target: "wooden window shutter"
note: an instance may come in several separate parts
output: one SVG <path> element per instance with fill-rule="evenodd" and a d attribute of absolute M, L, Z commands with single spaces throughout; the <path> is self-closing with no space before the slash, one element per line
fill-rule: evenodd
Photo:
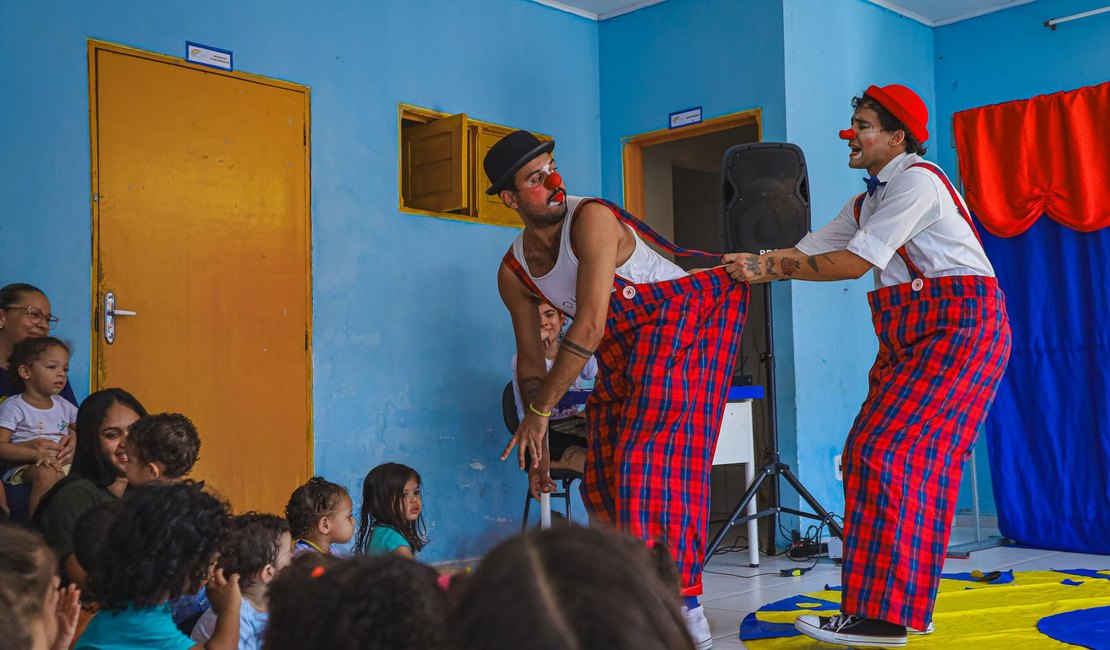
<path fill-rule="evenodd" d="M 469 148 L 467 115 L 463 113 L 417 125 L 408 126 L 402 129 L 402 195 L 406 207 L 437 212 L 454 212 L 469 209 Z"/>

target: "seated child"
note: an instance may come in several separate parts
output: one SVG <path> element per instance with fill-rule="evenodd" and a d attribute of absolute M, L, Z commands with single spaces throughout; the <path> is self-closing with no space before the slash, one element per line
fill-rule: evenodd
<path fill-rule="evenodd" d="M 565 406 L 558 405 L 551 409 L 549 421 L 549 445 L 551 456 L 551 469 L 571 469 L 582 473 L 586 454 L 585 441 L 585 425 L 581 405 Z M 560 335 L 568 318 L 548 303 L 539 302 L 540 335 L 546 366 L 546 372 L 550 372 L 560 348 Z M 571 390 L 582 390 L 585 386 L 584 382 L 594 379 L 599 371 L 595 356 L 590 358 L 570 387 Z M 518 421 L 523 419 L 526 406 L 522 401 L 516 355 L 511 360 L 513 375 L 513 389 Z"/>
<path fill-rule="evenodd" d="M 439 587 L 436 570 L 411 560 L 393 555 L 374 557 L 357 556 L 349 559 L 337 559 L 325 555 L 305 553 L 295 558 L 291 566 L 280 574 L 270 587 L 270 621 L 266 631 L 264 647 L 268 650 L 303 650 L 307 648 L 326 648 L 330 650 L 361 650 L 365 648 L 388 648 L 392 650 L 441 650 L 454 647 L 447 629 L 447 594 Z"/>
<path fill-rule="evenodd" d="M 384 555 L 392 553 L 412 559 L 427 543 L 422 511 L 421 478 L 413 468 L 397 463 L 384 463 L 372 469 L 364 478 L 360 522 L 355 547 L 357 553 L 367 555 Z"/>
<path fill-rule="evenodd" d="M 10 384 L 23 392 L 0 402 L 0 463 L 4 463 L 2 481 L 13 485 L 24 483 L 31 487 L 28 513 L 33 513 L 43 495 L 68 472 L 76 439 L 72 434 L 77 414 L 76 407 L 58 395 L 66 385 L 70 349 L 64 342 L 52 337 L 26 339 L 14 346 L 8 369 Z"/>
<path fill-rule="evenodd" d="M 124 467 L 129 490 L 141 487 L 153 482 L 178 481 L 187 476 L 197 461 L 201 444 L 197 430 L 190 419 L 180 413 L 161 413 L 142 416 L 132 424 L 128 436 L 122 444 L 128 459 Z M 204 587 L 197 592 L 190 592 L 170 599 L 169 604 L 175 623 L 184 634 L 189 635 L 200 617 L 210 606 Z"/>
<path fill-rule="evenodd" d="M 142 417 L 133 423 L 124 445 L 128 458 L 125 468 L 129 488 L 140 487 L 154 481 L 179 480 L 187 476 L 197 461 L 201 444 L 197 430 L 189 418 L 179 413 L 161 413 Z"/>
<path fill-rule="evenodd" d="M 0 524 L 0 637 L 5 648 L 67 650 L 73 638 L 79 610 L 79 592 L 73 584 L 64 589 L 59 588 L 60 581 L 55 572 L 56 560 L 54 554 L 40 537 L 26 529 L 10 524 Z"/>
<path fill-rule="evenodd" d="M 283 518 L 268 514 L 246 513 L 232 518 L 229 531 L 220 547 L 220 555 L 217 566 L 223 569 L 226 575 L 235 574 L 240 576 L 239 585 L 243 597 L 240 611 L 239 650 L 260 650 L 268 616 L 268 587 L 271 582 L 290 562 L 292 544 L 288 524 Z M 217 619 L 214 611 L 210 609 L 201 616 L 190 636 L 196 642 L 205 643 L 212 637 Z"/>
<path fill-rule="evenodd" d="M 293 540 L 293 555 L 309 551 L 325 554 L 332 554 L 331 544 L 346 544 L 354 534 L 353 503 L 346 488 L 316 476 L 294 491 L 285 509 L 285 513 Z"/>
<path fill-rule="evenodd" d="M 109 647 L 115 650 L 139 648 L 230 650 L 238 646 L 241 595 L 236 574 L 225 578 L 223 569 L 213 567 L 217 557 L 217 545 L 228 528 L 228 506 L 192 481 L 156 482 L 128 492 L 121 503 L 90 569 L 90 591 L 100 607 L 74 648 L 90 650 Z M 207 594 L 217 618 L 213 633 L 209 641 L 200 646 L 183 634 L 174 623 L 167 600 L 185 593 L 196 593 L 207 580 Z"/>
<path fill-rule="evenodd" d="M 523 647 L 550 648 L 605 648 L 615 650 L 691 650 L 695 647 L 680 609 L 677 572 L 660 573 L 654 553 L 666 551 L 663 547 L 649 549 L 642 541 L 630 541 L 622 534 L 575 526 L 563 526 L 519 535 L 499 545 L 485 557 L 474 574 L 452 589 L 451 599 L 457 603 L 453 628 L 457 648 L 461 650 L 497 650 Z"/>

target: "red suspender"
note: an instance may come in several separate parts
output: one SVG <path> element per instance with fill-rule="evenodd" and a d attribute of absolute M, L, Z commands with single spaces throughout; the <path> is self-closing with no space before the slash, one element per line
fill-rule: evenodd
<path fill-rule="evenodd" d="M 632 215 L 616 204 L 601 198 L 585 198 L 577 206 L 578 210 L 588 202 L 597 202 L 610 209 L 618 220 L 627 225 L 643 237 L 651 241 L 667 251 L 679 256 L 698 256 L 719 257 L 719 254 L 709 253 L 697 250 L 682 248 L 668 241 L 644 222 Z M 544 296 L 522 265 L 516 258 L 511 246 L 502 261 L 521 281 L 526 287 L 542 300 L 558 309 L 557 305 Z M 617 287 L 622 287 L 633 282 L 619 276 L 615 276 L 614 283 Z"/>
<path fill-rule="evenodd" d="M 511 245 L 503 259 L 503 262 L 531 292 L 541 300 L 553 307 L 565 316 L 570 317 L 555 303 L 546 297 L 534 282 L 513 253 Z"/>
<path fill-rule="evenodd" d="M 909 257 L 905 244 L 897 250 L 897 254 L 902 258 L 910 274 L 911 280 L 924 276 Z M 859 225 L 862 206 L 864 200 L 866 196 L 866 192 L 859 194 L 853 205 L 854 215 L 858 226 Z"/>
<path fill-rule="evenodd" d="M 673 254 L 685 257 L 695 256 L 720 257 L 720 254 L 710 253 L 698 250 L 682 248 L 670 242 L 641 220 L 626 211 L 618 205 L 604 199 L 596 198 L 582 200 L 580 206 L 592 201 L 600 203 L 610 209 L 619 221 L 633 228 L 637 233 Z"/>
<path fill-rule="evenodd" d="M 913 164 L 909 167 L 917 167 L 925 169 L 933 173 L 940 179 L 947 189 L 961 216 L 965 219 L 976 238 L 982 247 L 982 241 L 972 220 L 957 192 L 945 174 L 937 167 L 929 163 L 923 162 Z"/>

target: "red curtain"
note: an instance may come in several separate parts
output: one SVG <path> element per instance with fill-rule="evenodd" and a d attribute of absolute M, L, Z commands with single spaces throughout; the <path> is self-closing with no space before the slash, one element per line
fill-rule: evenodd
<path fill-rule="evenodd" d="M 1110 82 L 1095 86 L 958 112 L 953 119 L 961 175 L 968 205 L 988 231 L 998 236 L 1011 237 L 1023 233 L 1043 214 L 1064 225 L 1082 232 L 1090 232 L 1110 225 Z"/>

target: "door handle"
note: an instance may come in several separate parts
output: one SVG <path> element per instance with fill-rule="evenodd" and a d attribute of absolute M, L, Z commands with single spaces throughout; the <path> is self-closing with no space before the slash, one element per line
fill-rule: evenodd
<path fill-rule="evenodd" d="M 114 343 L 115 337 L 115 318 L 118 316 L 136 316 L 137 312 L 128 310 L 116 309 L 115 297 L 113 292 L 107 292 L 104 298 L 104 338 L 106 343 L 110 344 Z"/>

